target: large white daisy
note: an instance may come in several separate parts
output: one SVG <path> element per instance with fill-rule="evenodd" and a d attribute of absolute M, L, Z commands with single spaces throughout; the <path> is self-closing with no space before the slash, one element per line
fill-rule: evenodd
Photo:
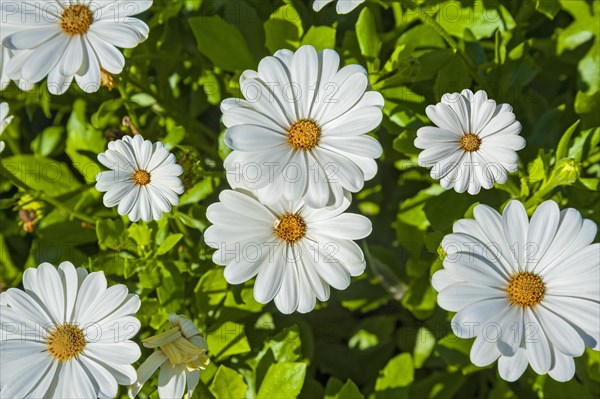
<path fill-rule="evenodd" d="M 433 286 L 439 292 L 438 302 L 441 307 L 449 311 L 457 312 L 452 321 L 452 330 L 460 338 L 476 338 L 471 351 L 471 360 L 475 365 L 483 367 L 497 360 L 500 376 L 509 382 L 518 379 L 529 365 L 539 374 L 547 374 L 559 381 L 567 381 L 573 377 L 575 370 L 573 358 L 582 355 L 586 345 L 596 350 L 600 350 L 600 244 L 592 244 L 597 231 L 596 223 L 582 217 L 575 209 L 560 210 L 555 201 L 547 201 L 540 205 L 529 221 L 523 204 L 512 200 L 501 215 L 486 205 L 479 205 L 474 208 L 475 219 L 461 219 L 454 225 L 453 232 L 443 239 L 442 246 L 447 255 L 444 261 L 444 268 L 433 275 Z"/>
<path fill-rule="evenodd" d="M 120 74 L 126 61 L 118 48 L 133 48 L 146 39 L 149 32 L 147 25 L 139 19 L 131 17 L 149 9 L 153 0 L 39 0 L 35 1 L 19 0 L 0 0 L 1 4 L 0 12 L 3 24 L 11 27 L 8 32 L 2 34 L 2 45 L 12 50 L 28 50 L 18 52 L 7 64 L 7 74 L 12 79 L 36 83 L 48 76 L 47 83 L 49 91 L 53 94 L 62 94 L 68 89 L 74 77 L 83 91 L 90 93 L 98 90 L 101 83 L 101 68 L 112 74 Z"/>
<path fill-rule="evenodd" d="M 1 334 L 0 345 L 1 362 L 0 373 L 0 398 L 113 398 L 117 395 L 118 385 L 129 385 L 135 381 L 135 371 L 131 364 L 141 356 L 140 347 L 130 339 L 139 331 L 140 323 L 134 316 L 140 306 L 140 298 L 129 293 L 125 285 L 119 284 L 107 288 L 107 281 L 102 272 L 89 273 L 83 268 L 75 268 L 70 262 L 64 262 L 57 268 L 47 263 L 26 270 L 23 276 L 24 291 L 13 287 L 0 295 L 0 318 Z"/>
<path fill-rule="evenodd" d="M 277 202 L 282 196 L 289 200 L 303 197 L 307 204 L 315 208 L 342 202 L 345 190 L 356 192 L 362 189 L 365 180 L 372 179 L 378 170 L 374 159 L 382 155 L 382 148 L 378 141 L 366 134 L 377 127 L 382 119 L 383 97 L 378 92 L 368 91 L 369 84 L 366 70 L 360 65 L 349 65 L 339 70 L 340 58 L 334 50 L 324 50 L 318 53 L 312 46 L 303 46 L 294 53 L 283 49 L 259 62 L 258 71 L 245 71 L 240 78 L 241 90 L 246 100 L 228 98 L 222 102 L 223 122 L 227 128 L 224 141 L 234 151 L 224 160 L 230 186 L 256 190 L 261 201 L 268 204 Z"/>
<path fill-rule="evenodd" d="M 105 207 L 118 206 L 118 214 L 123 215 L 128 215 L 131 221 L 136 222 L 140 219 L 144 221 L 159 220 L 164 212 L 169 212 L 173 205 L 179 204 L 179 195 L 183 193 L 184 189 L 180 176 L 183 172 L 181 165 L 177 164 L 175 156 L 168 151 L 163 144 L 159 142 L 153 143 L 138 134 L 134 137 L 125 136 L 123 139 L 110 142 L 107 151 L 98 155 L 98 160 L 105 166 L 112 170 L 100 172 L 97 176 L 96 189 L 101 192 L 106 192 L 103 199 Z"/>
<path fill-rule="evenodd" d="M 347 14 L 353 10 L 366 0 L 337 0 L 336 9 L 337 14 Z M 325 6 L 335 0 L 315 0 L 313 3 L 313 7 L 314 11 L 318 12 Z"/>
<path fill-rule="evenodd" d="M 207 210 L 207 219 L 214 224 L 205 231 L 204 238 L 207 245 L 217 249 L 212 258 L 216 264 L 225 266 L 224 275 L 229 284 L 240 284 L 255 277 L 254 296 L 257 301 L 264 304 L 274 299 L 276 305 L 281 312 L 288 314 L 297 310 L 303 314 L 314 309 L 316 298 L 322 301 L 328 300 L 331 286 L 342 291 L 350 285 L 351 277 L 362 274 L 366 265 L 361 249 L 353 240 L 362 239 L 369 235 L 372 229 L 370 221 L 365 216 L 344 212 L 350 204 L 350 198 L 345 198 L 340 207 L 312 209 L 301 200 L 290 201 L 283 199 L 270 206 L 263 205 L 250 193 L 240 191 L 226 190 L 219 195 L 220 203 L 212 204 Z"/>
<path fill-rule="evenodd" d="M 516 152 L 525 147 L 525 139 L 519 135 L 522 126 L 515 118 L 510 105 L 506 104 L 497 105 L 495 101 L 487 98 L 486 92 L 481 90 L 474 94 L 469 90 L 464 90 L 460 93 L 445 94 L 437 105 L 431 105 L 426 108 L 427 117 L 438 127 L 423 127 L 419 129 L 414 143 L 417 148 L 423 149 L 418 158 L 419 166 L 431 167 L 431 178 L 440 180 L 441 186 L 446 189 L 452 188 L 461 193 L 466 191 L 470 194 L 478 194 L 482 186 L 485 190 L 492 188 L 495 182 L 504 183 L 508 180 L 508 173 L 518 170 L 518 156 Z"/>
<path fill-rule="evenodd" d="M 4 102 L 3 102 L 1 103 L 0 104 L 0 137 L 1 137 L 5 129 L 11 121 L 12 121 L 13 117 L 8 115 L 9 111 L 9 107 L 8 103 Z M 5 143 L 2 141 L 0 141 L 0 153 L 3 152 L 3 151 L 5 147 Z"/>
<path fill-rule="evenodd" d="M 161 399 L 181 399 L 186 393 L 186 398 L 192 398 L 194 390 L 199 382 L 200 370 L 204 370 L 211 362 L 206 354 L 208 347 L 203 335 L 193 322 L 180 315 L 169 314 L 169 322 L 173 328 L 165 332 L 143 340 L 143 345 L 148 348 L 156 348 L 156 351 L 151 354 L 137 370 L 137 380 L 129 389 L 129 394 L 131 398 L 135 397 L 145 383 L 160 366 L 160 373 L 158 379 L 158 394 Z"/>

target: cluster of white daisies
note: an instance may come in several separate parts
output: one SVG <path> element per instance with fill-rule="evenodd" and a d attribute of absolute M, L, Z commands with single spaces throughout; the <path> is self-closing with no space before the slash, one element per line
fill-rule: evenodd
<path fill-rule="evenodd" d="M 311 312 L 317 302 L 329 299 L 330 288 L 347 289 L 353 276 L 363 274 L 366 264 L 361 248 L 354 242 L 371 234 L 371 222 L 363 216 L 346 212 L 352 196 L 376 175 L 382 147 L 369 133 L 381 125 L 384 100 L 380 93 L 370 90 L 367 72 L 361 65 L 340 66 L 340 56 L 333 50 L 318 51 L 305 45 L 296 51 L 280 50 L 240 76 L 243 99 L 225 99 L 221 105 L 226 143 L 232 151 L 224 161 L 229 186 L 206 211 L 211 225 L 204 233 L 204 241 L 216 250 L 212 260 L 223 268 L 227 282 L 240 285 L 254 278 L 254 296 L 259 303 L 273 302 L 282 313 Z M 501 378 L 512 381 L 520 377 L 529 364 L 537 372 L 563 382 L 572 378 L 575 371 L 573 358 L 582 354 L 586 346 L 600 350 L 599 244 L 593 244 L 597 226 L 574 209 L 560 210 L 553 200 L 541 204 L 530 221 L 522 203 L 513 200 L 501 214 L 482 204 L 474 208 L 475 219 L 460 219 L 443 241 L 444 267 L 432 277 L 440 306 L 456 313 L 451 324 L 457 337 L 476 338 L 471 351 L 471 362 L 483 367 L 497 360 Z M 24 291 L 13 288 L 0 295 L 1 355 L 0 393 L 4 397 L 115 397 L 118 384 L 128 386 L 132 398 L 159 367 L 159 397 L 164 398 L 190 397 L 208 363 L 206 342 L 193 322 L 174 314 L 169 319 L 172 329 L 143 341 L 144 347 L 156 349 L 136 371 L 131 366 L 142 354 L 132 339 L 141 326 L 135 316 L 141 301 L 122 284 L 108 288 L 104 275 L 63 263 L 57 268 L 47 263 L 24 271 Z M 9 22 L 2 30 L 2 85 L 11 79 L 29 86 L 46 77 L 51 92 L 63 93 L 74 78 L 85 91 L 98 90 L 101 72 L 120 73 L 125 62 L 116 47 L 133 47 L 149 34 L 145 23 L 130 17 L 149 8 L 153 1 L 101 2 L 58 0 L 33 2 L 0 0 L 2 17 Z M 518 170 L 518 151 L 526 145 L 510 105 L 494 103 L 484 91 L 445 94 L 439 103 L 425 110 L 435 127 L 420 128 L 414 145 L 423 150 L 417 159 L 445 189 L 472 194 L 506 181 L 509 173 Z M 133 222 L 157 220 L 177 205 L 184 188 L 179 176 L 184 172 L 173 154 L 160 142 L 153 143 L 138 135 L 111 142 L 98 159 L 109 170 L 99 173 L 96 185 L 107 207 L 114 207 Z M 347 13 L 363 1 L 337 1 L 338 12 Z M 7 103 L 0 104 L 1 130 L 10 122 Z M 24 11 L 30 6 L 46 13 L 41 22 Z M 332 0 L 313 2 L 316 11 Z"/>

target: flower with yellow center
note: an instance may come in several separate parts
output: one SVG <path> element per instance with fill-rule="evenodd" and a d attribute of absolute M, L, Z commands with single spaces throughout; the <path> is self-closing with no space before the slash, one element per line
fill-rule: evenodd
<path fill-rule="evenodd" d="M 506 183 L 509 173 L 518 170 L 518 157 L 516 151 L 525 147 L 525 140 L 520 136 L 521 124 L 517 121 L 510 105 L 506 104 L 497 105 L 495 101 L 488 98 L 486 92 L 481 90 L 474 94 L 469 90 L 464 90 L 460 93 L 445 94 L 438 104 L 428 106 L 425 110 L 429 118 L 436 126 L 427 126 L 419 129 L 414 143 L 416 147 L 423 150 L 419 155 L 418 161 L 420 166 L 432 168 L 430 174 L 433 179 L 439 179 L 442 187 L 446 189 L 452 188 L 461 193 L 466 191 L 473 195 L 478 194 L 481 188 L 489 189 L 493 187 L 495 182 Z"/>
<path fill-rule="evenodd" d="M 444 268 L 433 275 L 433 286 L 438 292 L 438 303 L 443 308 L 456 313 L 452 321 L 452 330 L 460 338 L 476 338 L 471 349 L 471 361 L 478 366 L 486 366 L 497 360 L 500 376 L 509 381 L 518 380 L 529 364 L 538 374 L 546 374 L 558 381 L 570 380 L 576 371 L 573 357 L 580 356 L 587 345 L 595 350 L 600 350 L 600 300 L 598 296 L 598 274 L 600 270 L 600 244 L 592 244 L 597 232 L 597 225 L 590 220 L 584 220 L 574 208 L 560 211 L 555 201 L 546 201 L 537 208 L 530 221 L 522 203 L 512 200 L 501 215 L 486 205 L 475 206 L 473 213 L 476 220 L 462 219 L 453 226 L 453 233 L 443 238 L 442 247 L 447 254 L 443 262 Z"/>
<path fill-rule="evenodd" d="M 129 389 L 129 397 L 135 397 L 144 384 L 160 366 L 158 393 L 160 398 L 169 399 L 175 399 L 184 397 L 192 398 L 193 392 L 199 381 L 199 371 L 205 369 L 210 363 L 207 353 L 208 347 L 203 335 L 193 322 L 180 315 L 170 314 L 169 319 L 172 328 L 165 332 L 143 340 L 143 345 L 148 348 L 156 348 L 155 352 L 140 366 L 137 372 L 137 380 Z"/>
<path fill-rule="evenodd" d="M 13 287 L 0 294 L 0 323 L 3 327 L 0 336 L 1 370 L 0 393 L 1 398 L 114 398 L 118 391 L 118 384 L 129 385 L 135 381 L 135 371 L 131 364 L 137 360 L 141 354 L 139 346 L 130 339 L 139 331 L 140 323 L 134 316 L 140 306 L 140 299 L 135 295 L 131 295 L 125 285 L 115 285 L 108 287 L 103 272 L 88 273 L 84 268 L 75 268 L 70 262 L 63 262 L 57 268 L 47 263 L 25 270 L 23 277 L 24 291 Z"/>
<path fill-rule="evenodd" d="M 99 3 L 86 0 L 57 1 L 53 0 L 38 0 L 27 3 L 27 6 L 16 6 L 19 2 L 4 1 L 0 3 L 0 13 L 3 17 L 2 24 L 2 45 L 15 54 L 8 62 L 3 72 L 10 79 L 26 83 L 20 87 L 29 87 L 47 77 L 47 85 L 50 92 L 56 95 L 64 94 L 75 79 L 81 89 L 88 94 L 99 90 L 103 79 L 102 70 L 112 74 L 120 74 L 126 61 L 119 48 L 134 48 L 148 37 L 149 29 L 145 23 L 133 16 L 145 11 L 153 5 L 153 0 L 106 0 Z"/>
<path fill-rule="evenodd" d="M 179 204 L 179 195 L 183 193 L 184 189 L 180 176 L 183 172 L 183 168 L 177 163 L 175 156 L 168 151 L 163 144 L 159 142 L 153 143 L 138 134 L 133 137 L 126 136 L 121 139 L 109 143 L 107 151 L 98 155 L 99 162 L 111 170 L 102 172 L 96 176 L 96 187 L 98 191 L 105 192 L 104 199 L 105 206 L 109 207 L 118 206 L 118 213 L 122 215 L 128 215 L 131 221 L 140 221 L 160 220 L 164 212 L 169 212 L 173 205 Z"/>
<path fill-rule="evenodd" d="M 330 287 L 341 290 L 348 288 L 352 277 L 362 274 L 366 265 L 362 250 L 353 240 L 363 239 L 371 233 L 371 223 L 365 216 L 345 212 L 351 201 L 349 195 L 345 196 L 342 206 L 318 209 L 311 208 L 300 199 L 289 201 L 283 199 L 272 205 L 262 204 L 253 193 L 240 190 L 225 190 L 219 195 L 220 202 L 209 206 L 207 210 L 207 218 L 213 224 L 204 233 L 205 243 L 218 250 L 213 254 L 213 262 L 225 266 L 224 277 L 231 284 L 241 284 L 255 277 L 254 298 L 264 305 L 272 300 L 280 311 L 287 314 L 297 311 L 304 313 L 310 312 L 316 305 L 316 300 L 325 301 L 330 297 Z"/>
<path fill-rule="evenodd" d="M 223 122 L 227 128 L 224 141 L 233 150 L 224 163 L 230 187 L 255 191 L 262 203 L 271 205 L 283 198 L 291 202 L 299 198 L 314 208 L 321 208 L 343 202 L 345 192 L 357 192 L 378 173 L 376 159 L 382 155 L 383 150 L 379 142 L 368 134 L 380 125 L 382 118 L 383 98 L 380 93 L 370 90 L 367 71 L 360 65 L 350 65 L 340 68 L 340 57 L 336 51 L 328 49 L 318 52 L 307 44 L 296 51 L 282 50 L 261 60 L 256 71 L 247 70 L 240 76 L 240 84 L 245 100 L 228 98 L 222 102 Z"/>

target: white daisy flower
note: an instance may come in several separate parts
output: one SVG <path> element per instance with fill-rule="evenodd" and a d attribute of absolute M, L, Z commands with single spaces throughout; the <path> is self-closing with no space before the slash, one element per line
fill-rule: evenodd
<path fill-rule="evenodd" d="M 444 268 L 434 274 L 432 284 L 438 292 L 438 303 L 442 308 L 456 313 L 452 321 L 452 330 L 460 338 L 476 338 L 470 353 L 471 360 L 476 366 L 485 367 L 497 360 L 500 376 L 507 381 L 518 380 L 529 364 L 537 374 L 546 374 L 558 381 L 569 381 L 575 373 L 574 357 L 582 355 L 586 345 L 600 351 L 600 244 L 592 244 L 598 227 L 574 209 L 560 210 L 555 201 L 546 201 L 538 207 L 530 221 L 521 202 L 511 201 L 501 215 L 486 205 L 479 205 L 474 208 L 475 220 L 463 219 L 454 224 L 453 233 L 443 239 L 442 246 L 447 255 L 443 263 Z"/>
<path fill-rule="evenodd" d="M 180 176 L 183 172 L 181 165 L 177 164 L 175 156 L 169 152 L 161 142 L 153 143 L 139 135 L 132 137 L 126 136 L 121 140 L 117 140 L 109 143 L 107 151 L 98 155 L 98 160 L 105 166 L 112 170 L 99 173 L 96 177 L 96 189 L 101 192 L 106 192 L 103 199 L 104 205 L 109 208 L 118 205 L 118 214 L 123 215 L 128 215 L 131 221 L 136 222 L 141 219 L 146 222 L 160 219 L 163 212 L 169 212 L 173 205 L 179 204 L 179 195 L 183 193 L 184 189 Z"/>
<path fill-rule="evenodd" d="M 0 137 L 1 137 L 5 129 L 11 121 L 12 121 L 13 117 L 8 115 L 9 111 L 9 107 L 8 103 L 4 102 L 3 102 L 1 103 L 0 104 Z M 3 151 L 5 147 L 5 143 L 2 141 L 0 141 L 0 153 L 3 152 Z"/>
<path fill-rule="evenodd" d="M 129 389 L 129 396 L 134 399 L 144 384 L 160 366 L 160 373 L 158 379 L 158 394 L 161 399 L 178 399 L 187 394 L 186 398 L 192 398 L 193 392 L 199 382 L 200 370 L 204 370 L 211 363 L 206 353 L 208 349 L 207 343 L 199 329 L 195 326 L 193 322 L 180 315 L 170 314 L 169 321 L 173 328 L 165 332 L 143 340 L 143 345 L 148 348 L 157 348 L 155 352 L 147 358 L 137 371 L 137 380 Z"/>
<path fill-rule="evenodd" d="M 140 347 L 130 339 L 139 331 L 140 323 L 134 316 L 140 306 L 139 296 L 129 294 L 126 285 L 119 284 L 107 288 L 107 281 L 102 272 L 89 273 L 83 268 L 76 268 L 69 262 L 64 262 L 57 268 L 47 263 L 25 270 L 23 277 L 24 291 L 13 287 L 0 295 L 0 349 L 2 365 L 0 369 L 0 398 L 114 398 L 117 394 L 119 385 L 129 385 L 135 381 L 135 371 L 131 364 L 141 356 Z"/>
<path fill-rule="evenodd" d="M 263 205 L 250 193 L 225 189 L 219 196 L 221 202 L 211 205 L 207 210 L 207 219 L 214 224 L 205 231 L 204 238 L 207 245 L 217 249 L 212 258 L 216 264 L 225 266 L 224 275 L 229 284 L 240 284 L 255 277 L 254 296 L 258 302 L 265 304 L 274 299 L 276 307 L 282 312 L 288 314 L 297 310 L 303 314 L 314 309 L 316 298 L 325 302 L 330 296 L 330 286 L 343 291 L 350 285 L 351 277 L 362 274 L 366 265 L 361 249 L 353 240 L 365 238 L 371 233 L 371 223 L 365 216 L 343 212 L 351 205 L 349 196 L 345 198 L 341 206 L 316 209 L 310 208 L 302 200 L 288 201 L 284 199 L 270 206 Z"/>
<path fill-rule="evenodd" d="M 445 94 L 437 105 L 431 105 L 426 108 L 427 117 L 438 127 L 423 127 L 419 129 L 414 143 L 417 148 L 423 149 L 418 158 L 419 166 L 432 167 L 431 174 L 432 179 L 440 179 L 441 186 L 446 189 L 452 188 L 461 193 L 466 191 L 473 195 L 478 194 L 481 188 L 492 189 L 494 182 L 505 183 L 508 178 L 508 173 L 518 170 L 518 156 L 516 152 L 525 147 L 525 139 L 520 136 L 521 124 L 515 120 L 511 105 L 505 104 L 496 105 L 495 101 L 487 98 L 486 92 L 481 90 L 474 94 L 469 90 L 464 90 L 460 93 Z"/>
<path fill-rule="evenodd" d="M 234 150 L 224 161 L 230 185 L 256 191 L 262 203 L 274 204 L 283 196 L 288 200 L 303 198 L 310 207 L 318 208 L 342 202 L 345 190 L 356 192 L 362 189 L 365 180 L 373 179 L 377 171 L 375 159 L 382 155 L 382 148 L 378 141 L 366 133 L 376 128 L 382 120 L 383 97 L 378 92 L 368 91 L 369 81 L 365 69 L 358 65 L 349 65 L 339 70 L 340 58 L 334 50 L 324 50 L 318 53 L 312 46 L 304 46 L 296 51 L 282 50 L 260 61 L 258 71 L 245 71 L 240 79 L 241 89 L 246 100 L 228 98 L 222 102 L 223 122 L 228 129 L 225 134 L 225 143 Z"/>
<path fill-rule="evenodd" d="M 336 9 L 337 14 L 347 14 L 353 10 L 366 0 L 337 0 Z M 315 0 L 313 3 L 313 8 L 315 12 L 319 12 L 324 7 L 335 0 Z"/>
<path fill-rule="evenodd" d="M 49 91 L 53 94 L 63 94 L 69 87 L 74 77 L 83 91 L 90 93 L 97 91 L 101 83 L 101 67 L 112 74 L 120 74 L 126 61 L 118 48 L 133 48 L 146 39 L 149 32 L 147 25 L 140 20 L 131 17 L 147 10 L 152 4 L 152 0 L 39 0 L 35 1 L 17 0 L 0 0 L 2 22 L 11 25 L 16 29 L 2 35 L 2 45 L 12 50 L 29 50 L 17 53 L 8 63 L 7 72 L 10 78 L 36 83 L 48 76 L 47 83 Z"/>

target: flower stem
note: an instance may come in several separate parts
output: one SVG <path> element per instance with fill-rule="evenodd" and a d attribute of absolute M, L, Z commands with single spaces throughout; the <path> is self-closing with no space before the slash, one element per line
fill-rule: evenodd
<path fill-rule="evenodd" d="M 97 220 L 67 207 L 59 201 L 40 191 L 34 189 L 26 183 L 21 180 L 17 177 L 4 166 L 2 162 L 0 162 L 0 175 L 3 179 L 7 179 L 19 188 L 25 191 L 34 197 L 42 200 L 61 210 L 66 212 L 73 217 L 85 222 L 95 225 Z"/>

